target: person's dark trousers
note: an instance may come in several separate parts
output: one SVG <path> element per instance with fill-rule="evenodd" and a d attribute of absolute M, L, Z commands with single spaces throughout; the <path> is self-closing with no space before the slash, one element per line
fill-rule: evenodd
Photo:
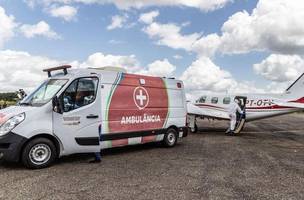
<path fill-rule="evenodd" d="M 95 160 L 97 161 L 101 161 L 101 156 L 100 152 L 96 152 L 95 155 Z"/>
<path fill-rule="evenodd" d="M 94 154 L 95 156 L 95 160 L 90 161 L 90 163 L 97 163 L 101 162 L 101 155 L 100 150 L 99 152 L 95 152 Z M 101 126 L 100 124 L 98 129 L 99 133 L 99 139 L 101 142 Z"/>
<path fill-rule="evenodd" d="M 88 162 L 92 163 L 100 163 L 101 161 L 101 156 L 100 152 L 96 152 L 94 153 L 95 159 Z"/>

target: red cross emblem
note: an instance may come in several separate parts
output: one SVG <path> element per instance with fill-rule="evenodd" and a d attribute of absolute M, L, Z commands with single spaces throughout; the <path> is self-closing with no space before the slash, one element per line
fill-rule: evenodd
<path fill-rule="evenodd" d="M 146 89 L 142 87 L 136 87 L 134 90 L 133 96 L 134 102 L 138 109 L 141 110 L 142 110 L 148 106 L 149 100 L 149 95 Z"/>

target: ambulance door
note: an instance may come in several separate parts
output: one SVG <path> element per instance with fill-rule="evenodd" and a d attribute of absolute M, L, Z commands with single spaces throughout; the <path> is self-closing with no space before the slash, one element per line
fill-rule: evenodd
<path fill-rule="evenodd" d="M 99 77 L 95 76 L 93 77 L 85 77 L 74 80 L 59 97 L 62 113 L 53 112 L 53 129 L 54 133 L 61 141 L 63 148 L 61 155 L 66 155 L 74 153 L 96 152 L 100 152 L 100 140 L 99 136 L 101 129 L 101 103 L 100 101 L 101 97 L 99 87 Z"/>

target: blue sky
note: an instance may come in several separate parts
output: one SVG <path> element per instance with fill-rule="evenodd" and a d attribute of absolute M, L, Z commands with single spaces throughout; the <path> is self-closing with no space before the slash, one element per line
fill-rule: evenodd
<path fill-rule="evenodd" d="M 286 74 L 281 65 L 286 65 L 286 59 L 292 60 L 288 64 L 302 62 L 301 44 L 298 52 L 287 51 L 284 47 L 298 44 L 280 42 L 277 46 L 282 45 L 281 49 L 275 49 L 272 43 L 263 39 L 272 35 L 271 31 L 277 31 L 281 26 L 275 22 L 270 24 L 274 27 L 262 32 L 255 27 L 262 27 L 256 18 L 269 16 L 259 11 L 265 10 L 274 15 L 284 14 L 284 9 L 280 10 L 275 6 L 269 6 L 272 1 L 268 0 L 233 0 L 221 0 L 219 5 L 208 5 L 207 0 L 192 1 L 201 3 L 189 6 L 187 2 L 173 3 L 168 0 L 147 3 L 136 0 L 143 4 L 132 5 L 132 1 L 127 1 L 127 7 L 114 0 L 106 3 L 102 0 L 93 0 L 93 3 L 88 3 L 84 0 L 77 1 L 49 0 L 38 1 L 34 0 L 0 0 L 0 5 L 4 10 L 6 16 L 13 16 L 15 25 L 12 29 L 13 35 L 4 39 L 0 47 L 1 51 L 25 52 L 34 57 L 41 57 L 58 62 L 68 62 L 77 61 L 79 65 L 89 65 L 88 57 L 98 52 L 104 55 L 123 56 L 133 56 L 140 68 L 132 71 L 150 75 L 162 75 L 161 70 L 155 65 L 155 61 L 163 61 L 158 63 L 168 67 L 164 74 L 184 79 L 190 91 L 201 90 L 220 92 L 229 90 L 240 92 L 248 90 L 256 92 L 268 92 L 261 89 L 268 85 L 275 85 L 282 88 L 300 74 L 302 63 L 297 67 L 291 66 L 291 72 Z M 201 53 L 200 49 L 208 48 L 209 40 L 198 45 L 199 50 L 189 48 L 177 47 L 171 42 L 166 42 L 169 38 L 163 34 L 169 24 L 180 29 L 179 33 L 167 31 L 172 35 L 177 33 L 177 37 L 187 38 L 192 34 L 197 34 L 192 42 L 196 43 L 212 34 L 216 34 L 216 47 L 213 53 L 206 49 L 206 53 Z M 56 36 L 51 36 L 46 33 L 34 33 L 30 36 L 26 36 L 29 26 L 34 26 L 42 21 L 47 24 L 49 28 Z M 64 18 L 64 13 L 54 16 L 51 11 L 64 6 L 69 6 L 77 11 L 68 20 Z M 139 20 L 141 16 L 152 12 L 159 12 L 150 23 L 144 23 Z M 192 76 L 195 70 L 201 71 L 202 78 L 211 81 L 195 83 L 196 79 L 187 82 Z M 119 26 L 109 30 L 114 15 L 125 19 Z M 210 68 L 201 69 L 193 66 L 194 61 L 199 61 L 203 68 L 204 63 Z M 283 5 L 286 10 L 295 8 L 292 3 Z M 214 72 L 212 79 L 205 72 Z M 227 21 L 231 22 L 228 28 L 223 28 Z M 278 0 L 276 6 L 282 6 L 282 1 Z M 248 22 L 242 26 L 243 20 L 248 18 Z M 154 24 L 156 29 L 148 30 Z M 259 39 L 253 38 L 257 34 Z M 258 10 L 254 15 L 253 10 Z M 279 38 L 290 36 L 283 35 Z M 31 73 L 31 67 L 27 70 Z M 227 34 L 226 39 L 222 36 Z M 251 44 L 251 40 L 256 42 Z M 254 63 L 259 65 L 254 67 Z"/>

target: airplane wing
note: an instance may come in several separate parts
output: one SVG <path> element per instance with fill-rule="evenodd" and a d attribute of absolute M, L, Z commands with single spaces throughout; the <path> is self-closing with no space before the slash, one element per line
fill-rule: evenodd
<path fill-rule="evenodd" d="M 304 109 L 304 104 L 302 103 L 293 102 L 279 101 L 275 101 L 274 103 L 280 106 L 295 108 Z"/>
<path fill-rule="evenodd" d="M 225 111 L 217 110 L 205 107 L 200 107 L 189 102 L 187 104 L 188 114 L 190 115 L 194 115 L 204 117 L 217 119 L 224 120 L 229 120 L 229 116 L 227 112 Z"/>

